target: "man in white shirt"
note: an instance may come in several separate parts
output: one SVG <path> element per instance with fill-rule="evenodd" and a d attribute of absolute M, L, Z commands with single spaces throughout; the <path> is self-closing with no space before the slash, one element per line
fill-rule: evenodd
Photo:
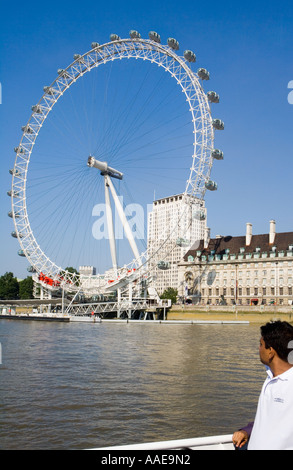
<path fill-rule="evenodd" d="M 293 339 L 293 326 L 287 322 L 275 321 L 267 324 L 261 327 L 261 335 L 259 351 L 261 362 L 266 366 L 267 370 L 268 376 L 263 385 L 259 400 L 255 419 L 254 423 L 250 423 L 247 427 L 235 432 L 233 436 L 233 442 L 236 448 L 241 448 L 248 443 L 248 450 L 293 450 L 293 363 L 292 359 Z"/>

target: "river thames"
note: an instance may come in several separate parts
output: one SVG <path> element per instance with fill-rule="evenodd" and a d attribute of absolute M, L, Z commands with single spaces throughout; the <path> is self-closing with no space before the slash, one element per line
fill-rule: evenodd
<path fill-rule="evenodd" d="M 98 447 L 233 433 L 238 428 L 253 420 L 261 387 L 266 375 L 263 365 L 259 361 L 258 349 L 260 332 L 259 325 L 197 324 L 161 324 L 149 322 L 145 324 L 70 323 L 0 320 L 0 339 L 2 354 L 0 369 L 0 393 L 1 411 L 0 443 L 2 449 L 86 449 Z"/>

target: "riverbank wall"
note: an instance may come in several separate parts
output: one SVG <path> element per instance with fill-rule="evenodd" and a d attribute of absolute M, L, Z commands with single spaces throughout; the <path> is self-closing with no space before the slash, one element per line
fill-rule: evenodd
<path fill-rule="evenodd" d="M 197 320 L 206 321 L 210 320 L 217 321 L 247 321 L 251 323 L 258 323 L 262 324 L 267 322 L 279 320 L 293 322 L 293 311 L 292 306 L 239 306 L 206 306 L 184 305 L 173 305 L 167 314 L 167 320 Z"/>

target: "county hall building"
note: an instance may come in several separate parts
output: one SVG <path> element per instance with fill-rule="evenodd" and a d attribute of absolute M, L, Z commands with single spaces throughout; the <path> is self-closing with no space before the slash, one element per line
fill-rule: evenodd
<path fill-rule="evenodd" d="M 246 234 L 242 236 L 217 236 L 213 238 L 209 238 L 209 229 L 206 229 L 206 236 L 187 251 L 183 259 L 178 265 L 179 278 L 178 295 L 181 299 L 185 298 L 190 303 L 200 305 L 292 305 L 293 295 L 293 232 L 276 233 L 276 222 L 271 219 L 268 234 L 252 235 L 252 227 L 251 223 L 246 223 Z"/>

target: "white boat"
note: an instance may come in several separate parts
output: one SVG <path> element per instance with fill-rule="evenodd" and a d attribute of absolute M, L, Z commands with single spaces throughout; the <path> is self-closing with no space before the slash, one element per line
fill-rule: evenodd
<path fill-rule="evenodd" d="M 155 442 L 127 445 L 107 447 L 92 449 L 90 450 L 145 450 L 213 450 L 234 450 L 234 446 L 232 442 L 232 434 L 224 435 L 184 439 Z"/>

